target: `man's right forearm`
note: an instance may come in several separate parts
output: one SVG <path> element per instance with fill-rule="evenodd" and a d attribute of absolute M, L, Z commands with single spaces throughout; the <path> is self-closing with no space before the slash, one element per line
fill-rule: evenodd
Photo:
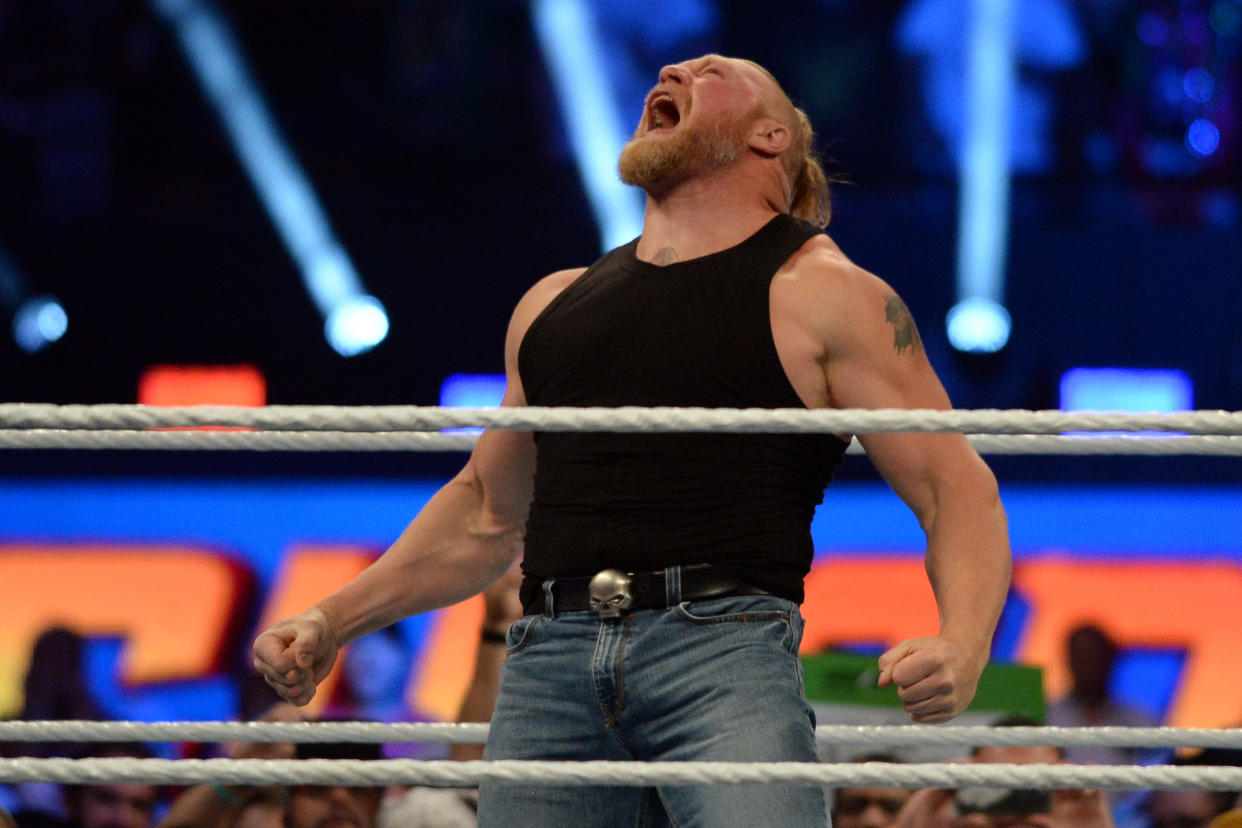
<path fill-rule="evenodd" d="M 525 515 L 489 510 L 481 482 L 469 467 L 437 492 L 384 555 L 343 588 L 320 601 L 315 607 L 325 614 L 339 646 L 411 615 L 446 606 L 473 596 L 497 579 L 521 553 Z"/>

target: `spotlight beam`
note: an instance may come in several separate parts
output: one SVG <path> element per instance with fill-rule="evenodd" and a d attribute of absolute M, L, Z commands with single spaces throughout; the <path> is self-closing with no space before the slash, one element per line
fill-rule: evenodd
<path fill-rule="evenodd" d="M 325 334 L 335 349 L 346 357 L 364 352 L 382 341 L 388 330 L 387 316 L 378 300 L 368 295 L 343 245 L 338 241 L 309 181 L 280 132 L 265 103 L 258 84 L 247 67 L 242 51 L 228 24 L 210 0 L 151 0 L 154 7 L 173 29 L 186 58 L 227 133 L 241 163 L 292 258 L 297 262 L 305 286 L 325 322 Z"/>
<path fill-rule="evenodd" d="M 1010 130 L 1013 93 L 1016 80 L 1016 61 L 1013 42 L 1014 0 L 974 0 L 969 4 L 970 20 L 967 32 L 967 72 L 966 129 L 959 167 L 960 200 L 958 234 L 957 304 L 949 317 L 960 321 L 949 329 L 953 346 L 966 351 L 994 351 L 1002 348 L 1009 336 L 1009 318 L 1003 306 L 1010 192 Z M 990 334 L 978 339 L 960 332 L 976 330 Z M 976 324 L 962 325 L 961 319 L 973 320 Z"/>
<path fill-rule="evenodd" d="M 600 40 L 586 3 L 581 0 L 532 0 L 531 9 L 535 32 L 555 89 L 581 179 L 596 217 L 604 251 L 624 244 L 641 234 L 643 205 L 641 194 L 621 182 L 616 171 L 617 160 L 628 133 L 612 103 L 604 62 L 598 50 Z"/>

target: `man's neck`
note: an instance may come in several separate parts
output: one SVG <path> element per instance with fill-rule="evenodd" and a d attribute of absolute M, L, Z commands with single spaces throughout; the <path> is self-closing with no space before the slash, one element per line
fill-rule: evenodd
<path fill-rule="evenodd" d="M 639 260 L 661 265 L 702 257 L 735 246 L 756 232 L 781 211 L 781 207 L 765 196 L 765 188 L 754 186 L 754 182 L 735 175 L 708 175 L 684 182 L 666 193 L 656 195 L 648 194 L 643 230 L 636 253 Z"/>

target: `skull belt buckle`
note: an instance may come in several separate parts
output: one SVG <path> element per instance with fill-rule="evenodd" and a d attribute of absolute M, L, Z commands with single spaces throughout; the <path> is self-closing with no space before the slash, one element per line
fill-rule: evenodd
<path fill-rule="evenodd" d="M 589 596 L 590 606 L 601 619 L 612 619 L 621 617 L 633 608 L 634 598 L 632 591 L 632 579 L 630 575 L 617 569 L 606 569 L 594 574 L 589 583 Z"/>

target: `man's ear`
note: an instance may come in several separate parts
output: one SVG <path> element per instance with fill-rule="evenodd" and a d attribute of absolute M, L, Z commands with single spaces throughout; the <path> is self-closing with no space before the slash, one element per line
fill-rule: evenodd
<path fill-rule="evenodd" d="M 775 119 L 767 118 L 760 118 L 752 127 L 748 140 L 748 147 L 766 156 L 775 157 L 790 147 L 791 137 L 788 128 Z"/>

